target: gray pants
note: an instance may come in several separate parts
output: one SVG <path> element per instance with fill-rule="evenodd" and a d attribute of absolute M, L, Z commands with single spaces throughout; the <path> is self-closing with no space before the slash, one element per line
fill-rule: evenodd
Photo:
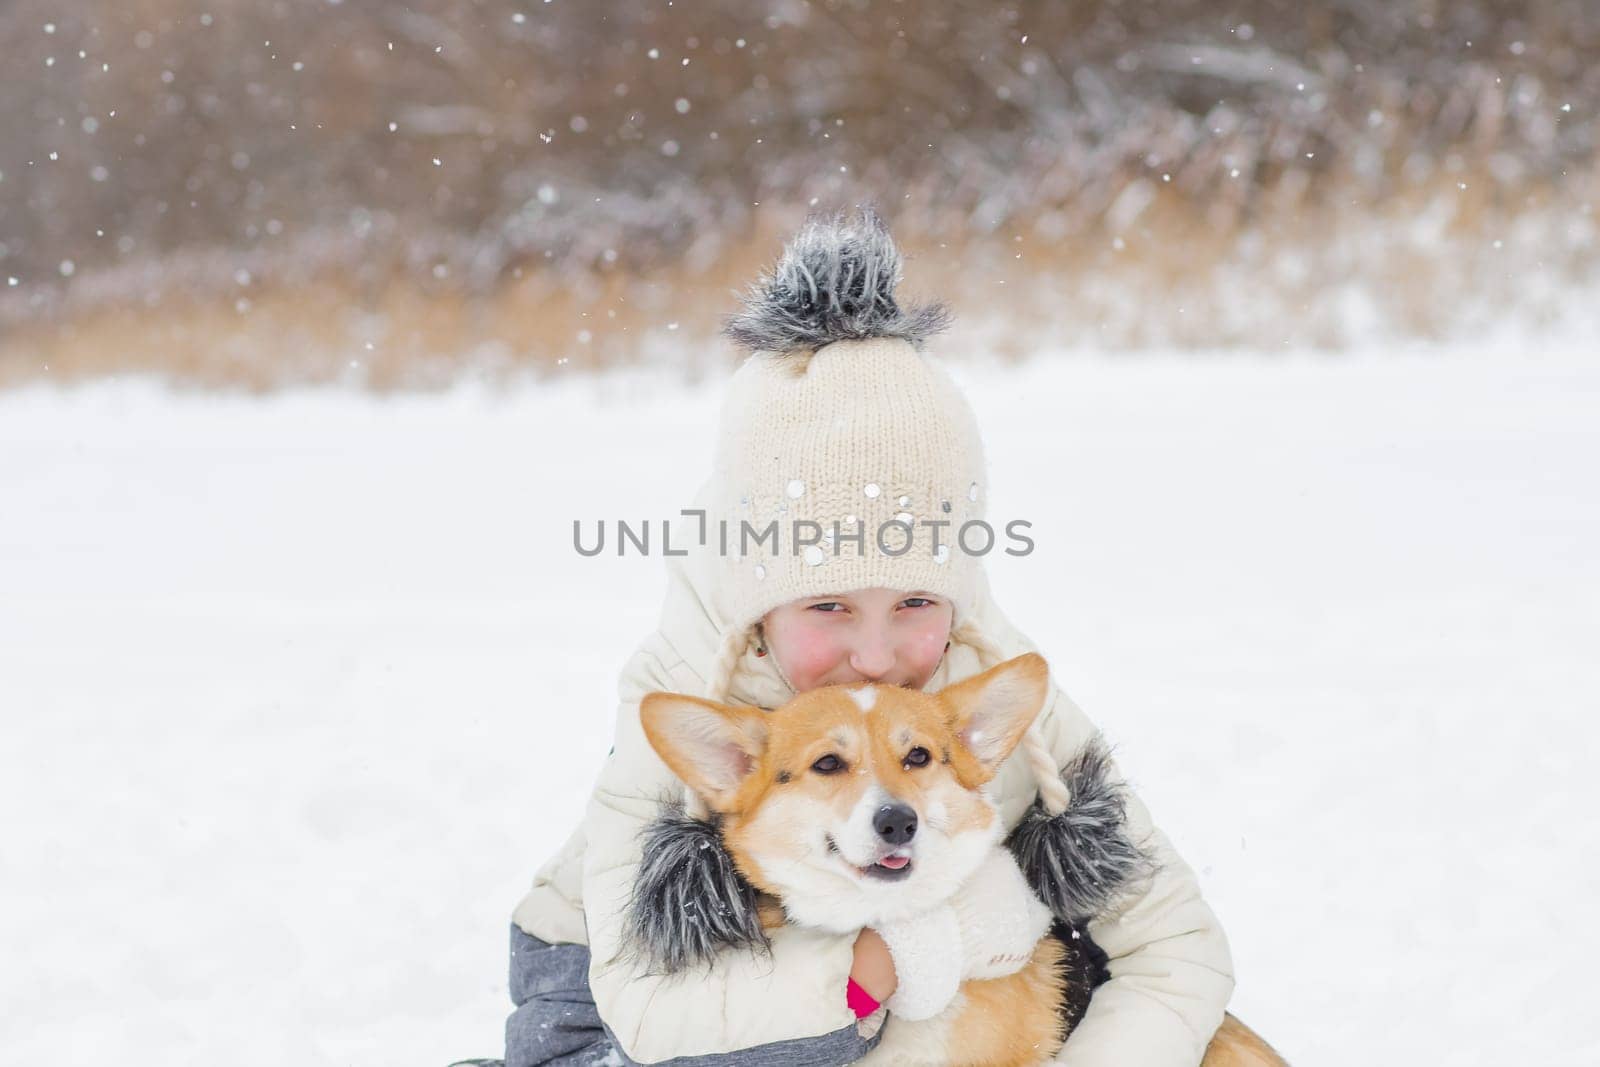
<path fill-rule="evenodd" d="M 620 1055 L 601 1021 L 588 987 L 589 952 L 584 945 L 550 944 L 529 936 L 514 924 L 511 928 L 510 993 L 516 1007 L 506 1023 L 506 1067 L 587 1067 L 628 1062 Z"/>

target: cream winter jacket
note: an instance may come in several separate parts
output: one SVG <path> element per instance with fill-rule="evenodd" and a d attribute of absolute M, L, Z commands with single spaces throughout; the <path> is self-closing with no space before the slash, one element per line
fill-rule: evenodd
<path fill-rule="evenodd" d="M 725 621 L 714 616 L 707 559 L 693 554 L 668 560 L 669 590 L 659 630 L 633 655 L 622 676 L 613 750 L 602 769 L 580 828 L 544 867 L 513 915 L 517 928 L 545 942 L 587 944 L 591 954 L 589 982 L 598 1013 L 629 1060 L 649 1064 L 680 1057 L 714 1055 L 842 1031 L 857 1024 L 843 994 L 852 961 L 852 938 L 787 927 L 774 932 L 770 957 L 728 951 L 711 973 L 684 977 L 642 974 L 619 954 L 625 909 L 640 859 L 639 833 L 657 814 L 660 797 L 682 786 L 648 745 L 638 717 L 639 700 L 653 690 L 702 694 Z M 1219 1024 L 1233 986 L 1229 948 L 1215 916 L 1202 898 L 1193 874 L 1130 794 L 1127 815 L 1132 836 L 1145 840 L 1161 867 L 1144 892 L 1089 926 L 1090 935 L 1109 956 L 1110 980 L 1094 993 L 1089 1010 L 1053 1063 L 1078 1067 L 1195 1067 Z M 1058 764 L 1064 764 L 1096 733 L 1092 723 L 1054 686 L 1039 723 Z M 771 708 L 793 696 L 768 659 L 747 654 L 731 699 Z M 1021 756 L 1012 756 L 996 778 L 994 792 L 1008 831 L 1035 799 L 1033 779 Z M 1008 658 L 1035 649 L 1000 613 L 983 582 L 973 618 Z M 954 643 L 929 685 L 930 692 L 980 671 L 976 651 Z"/>

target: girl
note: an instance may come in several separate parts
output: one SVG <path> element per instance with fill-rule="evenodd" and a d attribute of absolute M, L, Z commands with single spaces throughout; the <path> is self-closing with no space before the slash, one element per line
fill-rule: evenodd
<path fill-rule="evenodd" d="M 920 349 L 947 321 L 940 307 L 901 310 L 892 293 L 901 273 L 898 253 L 874 215 L 808 223 L 729 325 L 728 334 L 754 353 L 732 377 L 712 475 L 697 499 L 705 514 L 703 545 L 669 561 L 669 588 L 660 625 L 624 669 L 614 748 L 601 772 L 581 827 L 540 873 L 514 915 L 506 1064 L 846 1064 L 863 1056 L 875 1041 L 851 1005 L 891 997 L 899 980 L 892 955 L 873 930 L 845 938 L 787 926 L 772 932 L 770 954 L 724 951 L 715 966 L 692 977 L 651 973 L 627 947 L 627 910 L 641 861 L 641 833 L 682 788 L 643 737 L 637 703 L 649 691 L 669 690 L 770 709 L 815 686 L 879 681 L 933 691 L 1032 648 L 991 601 L 978 556 L 966 552 L 956 533 L 971 523 L 966 543 L 980 542 L 987 490 L 980 439 L 970 408 L 949 378 Z M 1127 825 L 1155 862 L 1155 873 L 1089 925 L 1089 933 L 1108 957 L 1109 976 L 1054 1063 L 1105 1067 L 1194 1067 L 1220 1023 L 1233 983 L 1228 945 L 1191 872 L 1130 796 Z M 990 786 L 1008 828 L 1019 823 L 1040 794 L 1049 811 L 1061 811 L 1066 793 L 1054 773 L 1093 739 L 1095 729 L 1072 702 L 1055 689 L 1030 734 Z"/>

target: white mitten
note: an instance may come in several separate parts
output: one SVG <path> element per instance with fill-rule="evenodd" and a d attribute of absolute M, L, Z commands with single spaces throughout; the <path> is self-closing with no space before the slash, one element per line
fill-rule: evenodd
<path fill-rule="evenodd" d="M 1028 886 L 1010 851 L 997 846 L 950 901 L 960 931 L 963 979 L 987 979 L 1011 974 L 1021 969 L 1031 958 L 1035 948 L 1051 927 L 1052 914 Z"/>
<path fill-rule="evenodd" d="M 948 905 L 906 919 L 874 926 L 888 946 L 895 966 L 897 989 L 884 1004 L 894 1016 L 914 1021 L 931 1018 L 943 1011 L 956 994 L 962 979 L 962 944 L 955 913 Z"/>

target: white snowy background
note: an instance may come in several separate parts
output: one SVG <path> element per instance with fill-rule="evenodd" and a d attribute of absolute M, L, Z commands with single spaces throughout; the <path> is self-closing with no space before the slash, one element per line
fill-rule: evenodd
<path fill-rule="evenodd" d="M 329 390 L 232 399 L 125 381 L 0 393 L 0 945 L 0 1059 L 9 1064 L 419 1065 L 501 1053 L 508 915 L 536 868 L 571 830 L 607 746 L 617 668 L 653 624 L 663 586 L 660 559 L 576 556 L 571 521 L 669 516 L 687 500 L 707 466 L 717 389 L 631 371 L 554 384 L 391 398 Z M 1057 678 L 1117 744 L 1122 765 L 1194 868 L 1231 936 L 1240 979 L 1233 1009 L 1299 1063 L 1593 1064 L 1600 1061 L 1593 995 L 1600 691 L 1600 363 L 1576 340 L 1348 355 L 1043 357 L 1014 368 L 963 368 L 992 454 L 993 514 L 1032 520 L 1038 552 L 990 562 L 999 600 L 1050 656 Z"/>

